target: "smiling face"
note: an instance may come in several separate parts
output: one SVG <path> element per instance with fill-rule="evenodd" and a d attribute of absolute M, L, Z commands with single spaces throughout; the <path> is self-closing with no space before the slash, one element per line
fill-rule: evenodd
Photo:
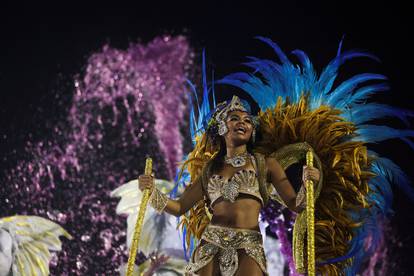
<path fill-rule="evenodd" d="M 227 114 L 226 123 L 228 130 L 224 137 L 227 145 L 231 144 L 235 146 L 243 145 L 248 143 L 251 137 L 254 128 L 253 121 L 250 114 L 246 112 L 240 111 L 232 111 Z"/>

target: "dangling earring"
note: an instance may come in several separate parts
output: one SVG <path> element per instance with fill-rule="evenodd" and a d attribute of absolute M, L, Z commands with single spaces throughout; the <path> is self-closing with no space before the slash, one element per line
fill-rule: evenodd
<path fill-rule="evenodd" d="M 219 126 L 218 133 L 220 136 L 224 136 L 228 131 L 228 129 L 224 121 L 222 119 L 219 123 Z"/>
<path fill-rule="evenodd" d="M 256 129 L 253 129 L 252 136 L 252 141 L 254 145 L 256 138 Z"/>

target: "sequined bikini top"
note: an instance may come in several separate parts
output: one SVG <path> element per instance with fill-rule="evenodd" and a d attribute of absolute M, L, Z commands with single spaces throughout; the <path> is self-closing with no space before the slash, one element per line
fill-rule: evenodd
<path fill-rule="evenodd" d="M 246 194 L 251 195 L 259 199 L 263 205 L 264 202 L 259 189 L 259 185 L 257 176 L 255 171 L 243 169 L 238 171 L 229 179 L 225 180 L 223 176 L 215 174 L 210 177 L 207 188 L 208 195 L 211 202 L 209 207 L 212 207 L 215 201 L 222 198 L 231 202 L 234 202 L 239 195 L 240 194 Z"/>

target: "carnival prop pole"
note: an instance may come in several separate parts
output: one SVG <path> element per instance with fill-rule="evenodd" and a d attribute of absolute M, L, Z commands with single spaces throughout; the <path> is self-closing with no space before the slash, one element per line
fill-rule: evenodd
<path fill-rule="evenodd" d="M 140 238 L 142 227 L 143 222 L 145 215 L 146 210 L 150 195 L 150 190 L 146 189 L 143 194 L 140 206 L 137 220 L 135 226 L 132 242 L 129 254 L 126 276 L 132 276 L 133 274 L 134 266 Z M 145 171 L 145 175 L 151 175 L 152 171 L 152 159 L 148 157 L 146 160 Z"/>
<path fill-rule="evenodd" d="M 315 251 L 314 228 L 314 188 L 312 180 L 307 180 L 305 184 L 306 186 L 306 205 L 307 227 L 307 252 L 308 258 L 307 256 L 308 273 L 307 275 L 311 276 L 315 276 Z M 309 150 L 306 155 L 306 165 L 309 167 L 313 167 L 313 154 L 311 150 Z"/>

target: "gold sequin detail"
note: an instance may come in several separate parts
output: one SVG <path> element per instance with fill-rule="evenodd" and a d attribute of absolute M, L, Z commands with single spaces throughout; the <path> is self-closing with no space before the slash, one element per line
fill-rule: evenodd
<path fill-rule="evenodd" d="M 153 190 L 149 201 L 151 206 L 159 213 L 162 213 L 166 206 L 168 201 L 168 197 L 159 190 L 160 189 L 154 188 Z"/>
<path fill-rule="evenodd" d="M 246 254 L 256 261 L 263 272 L 267 275 L 265 255 L 262 244 L 262 237 L 260 232 L 252 230 L 231 228 L 213 225 L 208 225 L 201 238 L 202 241 L 207 242 L 196 249 L 191 261 L 186 268 L 186 272 L 191 273 L 195 273 L 210 262 L 211 262 L 217 253 L 218 257 L 221 275 L 226 276 L 230 276 L 235 275 L 238 268 L 238 255 L 237 250 L 241 249 L 245 250 Z"/>

